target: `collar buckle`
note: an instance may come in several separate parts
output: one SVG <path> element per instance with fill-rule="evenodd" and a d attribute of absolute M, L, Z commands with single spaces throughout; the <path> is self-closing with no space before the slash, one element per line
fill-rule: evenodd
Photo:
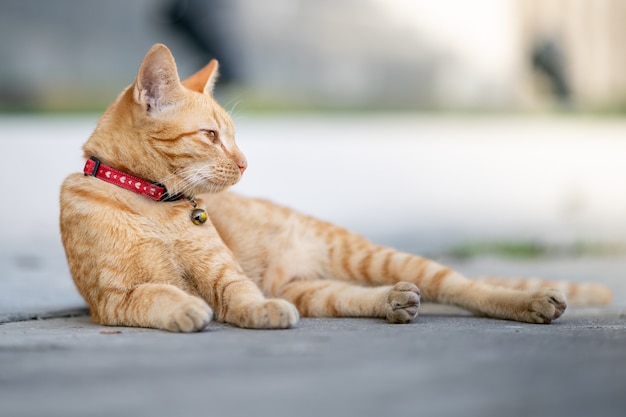
<path fill-rule="evenodd" d="M 84 167 L 84 171 L 83 171 L 85 176 L 91 176 L 96 177 L 98 173 L 101 162 L 97 157 L 91 156 L 87 161 Z"/>

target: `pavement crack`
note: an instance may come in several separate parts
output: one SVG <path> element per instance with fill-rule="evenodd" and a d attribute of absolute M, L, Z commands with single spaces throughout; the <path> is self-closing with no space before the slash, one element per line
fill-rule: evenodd
<path fill-rule="evenodd" d="M 4 314 L 0 316 L 0 325 L 9 323 L 34 320 L 45 320 L 59 318 L 65 318 L 87 316 L 89 315 L 89 310 L 85 306 L 80 308 L 76 308 L 57 310 L 43 312 Z"/>

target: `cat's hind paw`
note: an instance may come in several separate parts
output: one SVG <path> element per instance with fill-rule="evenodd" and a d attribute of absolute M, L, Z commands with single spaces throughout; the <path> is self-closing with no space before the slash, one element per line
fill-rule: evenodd
<path fill-rule="evenodd" d="M 212 310 L 205 301 L 197 297 L 191 296 L 173 308 L 166 323 L 166 329 L 173 332 L 195 332 L 203 330 L 208 325 L 212 318 L 213 314 Z"/>
<path fill-rule="evenodd" d="M 568 305 L 565 297 L 561 291 L 553 289 L 542 289 L 532 293 L 528 305 L 528 309 L 523 314 L 522 321 L 526 321 L 532 323 L 541 323 L 548 324 L 562 315 Z"/>
<path fill-rule="evenodd" d="M 392 287 L 387 296 L 386 305 L 386 317 L 389 322 L 394 323 L 408 323 L 414 321 L 418 314 L 420 303 L 420 292 L 417 286 L 408 282 L 399 282 Z"/>

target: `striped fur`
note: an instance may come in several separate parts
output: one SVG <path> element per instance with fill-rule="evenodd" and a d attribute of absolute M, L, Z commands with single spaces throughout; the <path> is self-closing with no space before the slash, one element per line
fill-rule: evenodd
<path fill-rule="evenodd" d="M 285 328 L 295 325 L 300 315 L 314 317 L 381 317 L 397 324 L 415 320 L 421 300 L 456 305 L 480 315 L 544 324 L 558 318 L 566 307 L 564 292 L 581 301 L 607 303 L 611 296 L 604 287 L 559 284 L 559 289 L 543 288 L 543 280 L 534 288 L 514 288 L 531 282 L 473 281 L 431 260 L 371 244 L 358 235 L 269 202 L 236 195 L 225 190 L 239 180 L 247 164 L 234 140 L 234 127 L 228 114 L 213 100 L 212 91 L 218 68 L 215 60 L 181 84 L 172 55 L 164 45 L 155 45 L 144 58 L 136 79 L 105 112 L 83 149 L 86 157 L 97 156 L 104 163 L 131 174 L 163 184 L 172 193 L 184 193 L 208 211 L 210 221 L 198 226 L 190 221 L 191 201 L 157 202 L 80 173 L 68 176 L 61 189 L 61 232 L 70 270 L 78 289 L 87 302 L 94 320 L 100 324 L 148 327 L 185 332 L 202 330 L 212 318 L 246 328 Z"/>

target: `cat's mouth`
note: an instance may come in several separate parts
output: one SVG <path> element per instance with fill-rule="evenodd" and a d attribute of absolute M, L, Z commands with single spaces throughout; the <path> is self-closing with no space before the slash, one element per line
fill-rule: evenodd
<path fill-rule="evenodd" d="M 237 183 L 241 179 L 242 173 L 240 169 L 228 166 L 221 166 L 204 166 L 200 168 L 188 168 L 179 173 L 180 182 L 178 187 L 184 194 L 205 193 L 214 193 L 219 192 Z"/>
<path fill-rule="evenodd" d="M 236 184 L 241 178 L 241 174 L 233 172 L 224 172 L 219 170 L 211 174 L 203 173 L 199 175 L 200 181 L 204 187 L 206 192 L 218 192 Z"/>

